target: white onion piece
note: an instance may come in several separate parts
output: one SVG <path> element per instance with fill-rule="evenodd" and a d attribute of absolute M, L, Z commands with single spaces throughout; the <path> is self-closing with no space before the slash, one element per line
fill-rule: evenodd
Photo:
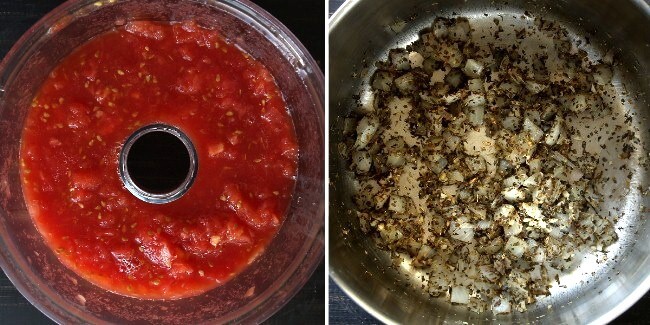
<path fill-rule="evenodd" d="M 463 304 L 467 304 L 469 301 L 470 297 L 470 293 L 468 289 L 466 287 L 462 286 L 454 286 L 451 290 L 451 302 L 454 303 Z"/>
<path fill-rule="evenodd" d="M 396 86 L 399 91 L 405 94 L 415 90 L 417 88 L 414 75 L 411 71 L 395 79 L 395 82 L 394 80 Z"/>
<path fill-rule="evenodd" d="M 351 118 L 345 118 L 343 126 L 343 135 L 347 135 L 351 133 L 355 130 L 356 126 L 356 122 L 355 119 Z"/>
<path fill-rule="evenodd" d="M 545 249 L 542 247 L 537 247 L 532 257 L 532 261 L 536 263 L 542 263 L 545 261 L 546 257 Z"/>
<path fill-rule="evenodd" d="M 531 173 L 536 173 L 540 171 L 542 166 L 542 164 L 541 159 L 537 158 L 536 158 L 528 161 L 528 166 Z"/>
<path fill-rule="evenodd" d="M 485 107 L 483 106 L 474 106 L 468 108 L 468 122 L 474 126 L 478 126 L 483 124 L 485 111 Z"/>
<path fill-rule="evenodd" d="M 374 89 L 385 91 L 389 91 L 393 82 L 393 76 L 390 72 L 386 71 L 377 71 L 373 77 L 372 86 L 373 90 Z"/>
<path fill-rule="evenodd" d="M 480 274 L 487 280 L 491 282 L 496 282 L 499 278 L 500 277 L 492 265 L 483 265 L 479 267 Z"/>
<path fill-rule="evenodd" d="M 541 266 L 542 265 L 535 265 L 531 271 L 529 272 L 531 280 L 540 280 L 542 279 Z"/>
<path fill-rule="evenodd" d="M 422 245 L 420 248 L 420 249 L 417 256 L 419 258 L 429 258 L 433 256 L 435 252 L 431 246 L 427 245 Z"/>
<path fill-rule="evenodd" d="M 517 187 L 511 187 L 506 189 L 501 193 L 503 194 L 505 199 L 510 202 L 519 202 L 524 200 L 526 196 L 524 192 L 522 191 Z"/>
<path fill-rule="evenodd" d="M 458 19 L 454 25 L 450 26 L 448 30 L 449 32 L 449 38 L 455 41 L 467 41 L 471 30 L 470 25 L 468 20 L 464 19 Z"/>
<path fill-rule="evenodd" d="M 448 180 L 452 183 L 464 182 L 464 175 L 459 171 L 455 170 L 448 173 Z"/>
<path fill-rule="evenodd" d="M 441 98 L 444 103 L 448 105 L 455 103 L 463 97 L 464 93 L 460 91 L 458 91 L 458 92 L 446 95 Z"/>
<path fill-rule="evenodd" d="M 464 59 L 463 53 L 459 48 L 457 42 L 450 45 L 446 43 L 442 43 L 440 46 L 440 54 L 438 57 L 439 60 L 443 61 L 453 68 L 459 67 L 462 63 Z"/>
<path fill-rule="evenodd" d="M 378 227 L 378 228 L 380 235 L 385 241 L 390 242 L 394 242 L 399 240 L 403 238 L 403 234 L 401 230 L 397 229 L 396 227 L 392 225 L 387 225 L 389 226 L 382 227 Z"/>
<path fill-rule="evenodd" d="M 517 175 L 513 175 L 503 180 L 503 186 L 508 187 L 519 186 L 521 185 L 521 181 L 519 179 Z"/>
<path fill-rule="evenodd" d="M 563 236 L 564 235 L 559 227 L 552 227 L 549 233 L 550 237 L 551 236 L 558 239 L 562 238 Z"/>
<path fill-rule="evenodd" d="M 482 75 L 484 67 L 481 63 L 473 59 L 468 59 L 463 69 L 462 68 L 463 72 L 469 77 L 472 78 L 478 78 Z"/>
<path fill-rule="evenodd" d="M 471 242 L 474 237 L 474 230 L 475 226 L 469 223 L 464 222 L 457 225 L 456 226 L 456 222 L 452 222 L 450 226 L 451 237 L 458 240 L 465 242 Z"/>
<path fill-rule="evenodd" d="M 568 176 L 568 181 L 573 183 L 578 181 L 582 178 L 584 174 L 578 169 L 574 169 L 576 168 L 572 169 L 571 170 Z"/>
<path fill-rule="evenodd" d="M 509 204 L 505 204 L 501 206 L 496 210 L 495 214 L 495 218 L 503 220 L 513 219 L 516 214 L 516 212 L 515 207 Z"/>
<path fill-rule="evenodd" d="M 510 220 L 503 228 L 505 237 L 509 237 L 517 235 L 522 232 L 523 228 L 523 226 L 519 221 L 515 220 Z"/>
<path fill-rule="evenodd" d="M 433 85 L 437 83 L 443 83 L 445 82 L 445 78 L 448 72 L 449 71 L 443 70 L 437 70 L 432 72 L 430 80 L 430 84 Z"/>
<path fill-rule="evenodd" d="M 523 124 L 523 130 L 527 132 L 530 136 L 532 141 L 536 143 L 539 142 L 544 135 L 544 133 L 542 129 L 538 127 L 535 123 L 528 118 L 525 118 Z"/>
<path fill-rule="evenodd" d="M 531 188 L 537 186 L 538 184 L 536 179 L 536 175 L 531 175 L 522 182 L 521 185 L 527 188 Z"/>
<path fill-rule="evenodd" d="M 461 141 L 460 137 L 456 136 L 449 132 L 445 132 L 444 134 L 443 132 L 443 139 L 445 140 L 445 144 L 449 150 L 456 150 Z"/>
<path fill-rule="evenodd" d="M 447 159 L 442 156 L 438 154 L 436 155 L 432 155 L 431 161 L 433 162 L 431 166 L 431 169 L 434 173 L 439 174 L 447 165 Z"/>
<path fill-rule="evenodd" d="M 520 205 L 524 209 L 525 214 L 534 219 L 543 219 L 542 211 L 541 210 L 537 204 L 525 203 L 524 203 Z"/>
<path fill-rule="evenodd" d="M 560 136 L 561 132 L 561 121 L 560 119 L 556 119 L 554 123 L 548 132 L 545 137 L 545 143 L 550 146 L 556 144 Z"/>
<path fill-rule="evenodd" d="M 470 92 L 478 93 L 479 92 L 483 92 L 484 90 L 483 86 L 484 87 L 482 79 L 476 78 L 477 79 L 472 79 L 468 80 L 468 88 Z"/>
<path fill-rule="evenodd" d="M 494 314 L 504 314 L 509 313 L 511 312 L 511 308 L 509 300 L 501 297 L 495 297 L 492 302 L 492 310 Z"/>
<path fill-rule="evenodd" d="M 397 70 L 406 70 L 410 68 L 409 53 L 405 51 L 400 51 L 392 50 L 389 55 L 392 66 Z"/>
<path fill-rule="evenodd" d="M 441 187 L 441 195 L 444 195 L 444 197 L 452 197 L 456 196 L 458 188 L 458 186 L 456 185 L 447 185 Z"/>
<path fill-rule="evenodd" d="M 613 73 L 610 67 L 604 65 L 600 65 L 595 68 L 595 70 L 593 76 L 594 77 L 594 81 L 599 85 L 606 85 L 610 84 L 613 76 Z"/>
<path fill-rule="evenodd" d="M 401 152 L 392 152 L 387 155 L 387 159 L 386 163 L 391 167 L 399 167 L 404 165 L 406 160 L 403 153 Z"/>
<path fill-rule="evenodd" d="M 434 36 L 439 39 L 447 36 L 449 32 L 444 20 L 438 19 L 432 23 L 432 24 L 431 28 Z"/>
<path fill-rule="evenodd" d="M 535 81 L 533 81 L 529 80 L 525 82 L 526 88 L 527 90 L 533 94 L 537 94 L 543 91 L 548 87 Z"/>
<path fill-rule="evenodd" d="M 359 149 L 365 148 L 368 145 L 375 134 L 379 126 L 379 119 L 372 117 L 363 117 L 359 122 L 357 129 L 357 138 L 355 143 L 355 147 Z"/>
<path fill-rule="evenodd" d="M 424 58 L 423 57 L 420 53 L 416 52 L 409 52 L 408 57 L 409 62 L 412 69 L 417 68 L 421 68 L 423 65 Z"/>
<path fill-rule="evenodd" d="M 564 104 L 566 108 L 573 112 L 580 112 L 584 111 L 587 107 L 587 98 L 585 94 L 576 94 L 564 100 Z"/>
<path fill-rule="evenodd" d="M 357 151 L 352 154 L 352 161 L 356 166 L 357 171 L 360 173 L 367 173 L 370 169 L 372 165 L 372 160 L 368 152 L 366 151 Z"/>
<path fill-rule="evenodd" d="M 505 247 L 506 251 L 507 251 L 515 257 L 517 258 L 521 258 L 526 251 L 528 246 L 526 242 L 520 238 L 513 236 L 511 237 L 510 237 L 506 243 Z"/>
<path fill-rule="evenodd" d="M 480 107 L 478 106 L 484 107 L 486 104 L 486 99 L 484 95 L 482 94 L 470 94 L 465 100 L 464 102 L 465 106 L 470 107 Z"/>
<path fill-rule="evenodd" d="M 400 196 L 396 195 L 391 195 L 390 197 L 388 209 L 396 213 L 404 213 L 406 210 L 406 202 L 404 198 Z"/>
<path fill-rule="evenodd" d="M 516 94 L 519 92 L 520 88 L 517 84 L 506 82 L 504 82 L 500 84 L 498 88 L 499 89 L 507 94 L 512 95 Z"/>
<path fill-rule="evenodd" d="M 515 131 L 519 128 L 520 122 L 521 124 L 520 118 L 513 116 L 506 116 L 506 117 L 502 119 L 501 123 L 504 128 L 510 131 Z"/>
<path fill-rule="evenodd" d="M 489 229 L 492 225 L 492 222 L 489 220 L 480 220 L 477 224 L 477 228 L 483 230 Z"/>

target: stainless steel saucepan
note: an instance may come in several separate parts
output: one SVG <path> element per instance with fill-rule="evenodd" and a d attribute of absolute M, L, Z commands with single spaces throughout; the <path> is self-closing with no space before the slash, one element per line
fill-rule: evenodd
<path fill-rule="evenodd" d="M 335 13 L 330 22 L 329 38 L 330 44 L 329 87 L 330 161 L 329 250 L 331 275 L 338 285 L 360 305 L 380 320 L 387 323 L 525 323 L 571 324 L 604 323 L 613 320 L 647 292 L 650 287 L 650 229 L 647 221 L 650 216 L 649 176 L 650 119 L 650 4 L 642 0 L 566 0 L 508 1 L 400 0 L 357 0 L 347 2 Z M 561 22 L 576 39 L 589 39 L 587 49 L 592 55 L 613 49 L 617 60 L 614 84 L 620 97 L 626 99 L 624 103 L 615 107 L 617 115 L 627 114 L 632 122 L 629 128 L 640 140 L 630 158 L 624 161 L 613 155 L 613 167 L 625 163 L 632 174 L 630 187 L 620 181 L 624 177 L 617 168 L 606 168 L 605 173 L 611 180 L 606 186 L 614 195 L 600 206 L 601 212 L 616 211 L 620 217 L 616 225 L 619 241 L 610 247 L 607 261 L 598 264 L 595 256 L 585 256 L 575 268 L 560 278 L 560 284 L 551 289 L 551 296 L 540 299 L 525 312 L 494 316 L 490 311 L 480 314 L 467 311 L 464 306 L 455 306 L 440 298 L 432 298 L 413 288 L 413 278 L 392 268 L 388 254 L 377 249 L 370 238 L 361 232 L 351 197 L 350 179 L 345 160 L 338 153 L 337 146 L 342 138 L 342 121 L 356 105 L 355 98 L 368 92 L 368 80 L 374 71 L 373 62 L 385 59 L 389 49 L 406 45 L 416 40 L 419 31 L 430 24 L 436 16 L 466 16 L 477 28 L 499 16 L 515 25 L 531 23 L 525 17 L 536 17 Z M 612 140 L 607 146 L 614 148 L 623 145 Z"/>

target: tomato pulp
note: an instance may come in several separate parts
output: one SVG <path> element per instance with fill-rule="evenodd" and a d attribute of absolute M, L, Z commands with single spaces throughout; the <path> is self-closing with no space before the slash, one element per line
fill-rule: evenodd
<path fill-rule="evenodd" d="M 291 199 L 296 176 L 298 148 L 291 119 L 277 85 L 265 66 L 220 36 L 218 32 L 200 27 L 194 22 L 162 23 L 135 21 L 100 35 L 74 50 L 51 72 L 34 99 L 27 118 L 21 144 L 21 176 L 26 203 L 37 228 L 62 262 L 82 277 L 103 288 L 124 295 L 154 299 L 180 298 L 205 292 L 232 278 L 260 254 L 280 227 Z M 184 196 L 171 203 L 159 205 L 143 202 L 127 191 L 118 175 L 118 157 L 125 140 L 137 129 L 155 123 L 167 124 L 182 130 L 196 147 L 199 166 L 194 184 Z"/>

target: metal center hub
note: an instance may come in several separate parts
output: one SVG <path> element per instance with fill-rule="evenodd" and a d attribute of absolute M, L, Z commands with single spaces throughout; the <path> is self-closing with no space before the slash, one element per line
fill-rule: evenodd
<path fill-rule="evenodd" d="M 120 176 L 125 186 L 134 196 L 148 203 L 159 204 L 169 203 L 181 197 L 189 190 L 197 173 L 198 163 L 196 151 L 190 139 L 180 130 L 172 126 L 161 124 L 152 124 L 138 130 L 127 139 L 121 151 L 119 161 L 119 168 Z"/>

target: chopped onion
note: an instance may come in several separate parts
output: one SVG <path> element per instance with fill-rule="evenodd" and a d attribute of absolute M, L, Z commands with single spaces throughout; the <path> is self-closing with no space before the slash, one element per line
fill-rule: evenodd
<path fill-rule="evenodd" d="M 420 68 L 423 67 L 423 63 L 424 59 L 422 55 L 420 53 L 416 52 L 409 52 L 408 57 L 409 62 L 412 69 L 416 68 Z"/>
<path fill-rule="evenodd" d="M 500 277 L 492 265 L 481 265 L 480 267 L 479 265 L 479 270 L 482 277 L 491 282 L 496 282 L 499 278 Z"/>
<path fill-rule="evenodd" d="M 524 200 L 526 196 L 524 192 L 522 191 L 517 187 L 511 187 L 506 189 L 501 193 L 503 194 L 505 199 L 510 202 L 519 202 Z"/>
<path fill-rule="evenodd" d="M 415 78 L 414 74 L 411 72 L 409 72 L 397 78 L 396 78 L 394 82 L 398 90 L 404 94 L 406 94 L 413 91 L 417 89 Z"/>
<path fill-rule="evenodd" d="M 486 104 L 486 99 L 484 95 L 480 94 L 470 94 L 465 100 L 464 102 L 465 106 L 470 107 L 484 107 Z"/>
<path fill-rule="evenodd" d="M 431 73 L 430 84 L 433 85 L 437 83 L 441 83 L 445 82 L 446 74 L 447 76 L 448 71 L 442 70 L 436 70 Z"/>
<path fill-rule="evenodd" d="M 455 286 L 451 288 L 451 301 L 452 303 L 465 304 L 469 303 L 470 296 L 470 292 L 469 291 L 466 287 L 462 286 Z"/>
<path fill-rule="evenodd" d="M 465 242 L 471 242 L 474 237 L 474 230 L 475 226 L 469 223 L 464 223 L 458 224 L 455 222 L 451 222 L 450 229 L 451 237 L 458 240 Z"/>
<path fill-rule="evenodd" d="M 387 71 L 379 70 L 377 71 L 376 71 L 373 77 L 372 86 L 373 89 L 385 91 L 389 91 L 393 82 L 393 74 Z"/>
<path fill-rule="evenodd" d="M 477 61 L 473 59 L 468 59 L 463 69 L 463 71 L 468 77 L 473 78 L 478 78 L 482 75 L 484 67 L 482 64 Z"/>
<path fill-rule="evenodd" d="M 346 118 L 344 119 L 343 130 L 343 135 L 347 135 L 352 133 L 356 128 L 356 123 L 355 119 L 351 118 Z"/>
<path fill-rule="evenodd" d="M 468 122 L 474 126 L 478 126 L 483 124 L 485 107 L 483 106 L 473 106 L 468 108 Z"/>
<path fill-rule="evenodd" d="M 544 132 L 532 121 L 528 118 L 525 118 L 523 124 L 523 130 L 527 132 L 530 136 L 532 141 L 536 143 L 539 142 L 544 135 Z"/>
<path fill-rule="evenodd" d="M 410 68 L 409 53 L 405 51 L 399 50 L 391 50 L 389 55 L 390 59 L 390 61 L 394 69 L 399 70 L 406 70 Z"/>
<path fill-rule="evenodd" d="M 366 151 L 357 151 L 352 154 L 352 160 L 353 162 L 356 166 L 357 171 L 360 173 L 367 173 L 370 169 L 372 165 L 372 160 L 368 152 Z"/>
<path fill-rule="evenodd" d="M 571 96 L 568 98 L 564 99 L 564 106 L 571 111 L 579 113 L 587 109 L 587 98 L 585 94 L 578 94 Z"/>
<path fill-rule="evenodd" d="M 477 224 L 477 228 L 481 230 L 485 230 L 490 228 L 492 226 L 492 222 L 488 220 L 480 220 Z"/>
<path fill-rule="evenodd" d="M 441 46 L 438 57 L 438 59 L 444 62 L 450 66 L 450 67 L 455 68 L 460 67 L 464 59 L 463 53 L 459 48 L 457 42 L 450 45 L 447 43 L 443 43 L 439 46 Z"/>
<path fill-rule="evenodd" d="M 511 312 L 511 308 L 509 300 L 498 296 L 493 299 L 492 304 L 492 311 L 496 314 L 504 314 L 509 313 Z"/>
<path fill-rule="evenodd" d="M 431 28 L 434 36 L 437 38 L 443 38 L 447 36 L 448 34 L 448 28 L 445 20 L 441 19 L 436 19 L 432 24 Z"/>
<path fill-rule="evenodd" d="M 403 153 L 401 152 L 392 152 L 387 155 L 387 159 L 386 161 L 387 165 L 391 166 L 392 167 L 399 167 L 404 165 L 406 160 Z"/>
<path fill-rule="evenodd" d="M 483 92 L 484 90 L 484 84 L 482 79 L 476 78 L 477 79 L 472 79 L 468 80 L 468 89 L 469 91 L 474 93 Z"/>
<path fill-rule="evenodd" d="M 396 195 L 391 195 L 390 197 L 388 209 L 396 213 L 404 213 L 406 210 L 406 203 L 404 198 L 400 196 Z"/>
<path fill-rule="evenodd" d="M 593 76 L 594 77 L 594 81 L 599 85 L 609 85 L 611 82 L 613 74 L 611 68 L 605 65 L 598 65 L 595 69 Z"/>
<path fill-rule="evenodd" d="M 529 272 L 531 280 L 537 281 L 542 279 L 541 266 L 542 265 L 535 265 L 531 271 Z"/>
<path fill-rule="evenodd" d="M 457 195 L 458 186 L 456 185 L 445 185 L 447 186 L 442 186 L 441 189 L 442 195 L 444 195 L 444 197 L 453 197 Z"/>
<path fill-rule="evenodd" d="M 525 82 L 526 88 L 527 90 L 533 94 L 537 94 L 543 91 L 548 87 L 535 81 L 529 80 Z"/>
<path fill-rule="evenodd" d="M 547 133 L 545 137 L 545 143 L 550 146 L 555 145 L 557 142 L 560 136 L 561 130 L 561 123 L 562 123 L 560 119 L 556 119 L 554 123 L 550 129 Z"/>
<path fill-rule="evenodd" d="M 455 69 L 450 71 L 445 75 L 444 80 L 447 84 L 451 85 L 454 89 L 459 87 L 462 80 L 462 73 L 458 70 Z"/>
<path fill-rule="evenodd" d="M 497 209 L 495 213 L 495 217 L 499 220 L 507 220 L 511 219 L 515 217 L 516 211 L 515 207 L 509 204 L 506 204 L 502 205 Z"/>
<path fill-rule="evenodd" d="M 468 20 L 463 18 L 458 18 L 454 24 L 448 28 L 449 36 L 450 39 L 456 41 L 468 41 L 471 28 Z"/>
<path fill-rule="evenodd" d="M 371 117 L 363 117 L 359 122 L 357 129 L 357 139 L 355 143 L 355 147 L 359 149 L 365 148 L 369 143 L 375 134 L 379 126 L 379 122 L 378 119 Z"/>
<path fill-rule="evenodd" d="M 523 225 L 517 220 L 509 220 L 507 224 L 503 226 L 504 234 L 507 237 L 509 237 L 517 235 L 522 232 L 523 228 Z"/>
<path fill-rule="evenodd" d="M 506 241 L 505 249 L 516 258 L 521 258 L 526 251 L 528 246 L 526 242 L 520 238 L 513 236 L 509 238 L 507 242 Z"/>

